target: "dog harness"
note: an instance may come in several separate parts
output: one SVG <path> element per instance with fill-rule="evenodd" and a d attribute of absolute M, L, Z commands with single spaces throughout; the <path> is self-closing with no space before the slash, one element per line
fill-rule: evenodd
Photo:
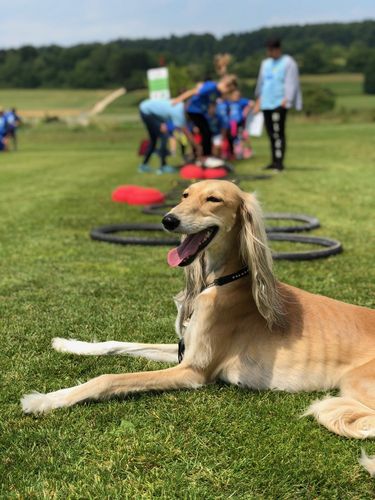
<path fill-rule="evenodd" d="M 204 289 L 206 289 L 215 286 L 223 286 L 227 284 L 237 280 L 248 275 L 249 275 L 249 271 L 248 267 L 245 267 L 234 273 L 220 277 L 216 279 L 211 283 L 207 285 Z M 178 345 L 178 363 L 181 363 L 183 359 L 185 351 L 185 347 L 184 338 L 180 338 Z"/>

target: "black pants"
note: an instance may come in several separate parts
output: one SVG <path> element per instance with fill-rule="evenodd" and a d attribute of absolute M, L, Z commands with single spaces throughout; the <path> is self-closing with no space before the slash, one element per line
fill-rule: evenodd
<path fill-rule="evenodd" d="M 272 164 L 279 167 L 282 167 L 286 148 L 285 125 L 287 113 L 287 108 L 279 107 L 272 110 L 263 110 L 266 130 L 270 140 L 272 156 Z"/>
<path fill-rule="evenodd" d="M 156 151 L 156 147 L 158 139 L 160 139 L 160 146 L 159 153 L 161 162 L 161 166 L 166 165 L 167 149 L 167 134 L 161 133 L 160 128 L 163 122 L 160 118 L 155 115 L 149 114 L 140 113 L 141 118 L 148 132 L 149 136 L 150 144 L 145 155 L 143 160 L 143 164 L 147 164 L 152 154 Z"/>
<path fill-rule="evenodd" d="M 203 114 L 197 113 L 188 113 L 188 115 L 193 124 L 197 126 L 199 130 L 202 137 L 202 147 L 204 156 L 210 156 L 212 151 L 212 135 L 209 124 L 207 120 Z"/>

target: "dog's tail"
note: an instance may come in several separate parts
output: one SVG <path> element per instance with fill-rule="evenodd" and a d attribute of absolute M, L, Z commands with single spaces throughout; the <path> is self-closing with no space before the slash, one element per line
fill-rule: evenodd
<path fill-rule="evenodd" d="M 339 435 L 351 438 L 363 439 L 373 437 L 375 437 L 375 410 L 372 409 L 352 398 L 348 397 L 331 397 L 329 396 L 321 400 L 318 400 L 312 403 L 303 416 L 312 415 L 317 419 L 317 421 L 331 431 Z M 362 466 L 368 471 L 371 476 L 375 476 L 375 456 L 368 457 L 362 449 L 362 455 L 359 461 Z"/>

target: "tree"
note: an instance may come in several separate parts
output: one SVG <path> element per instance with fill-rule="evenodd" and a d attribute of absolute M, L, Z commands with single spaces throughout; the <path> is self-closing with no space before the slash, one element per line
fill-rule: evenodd
<path fill-rule="evenodd" d="M 375 50 L 373 50 L 369 58 L 365 68 L 364 77 L 364 92 L 368 94 L 375 94 Z"/>
<path fill-rule="evenodd" d="M 169 75 L 169 80 L 171 95 L 175 97 L 184 91 L 194 86 L 195 82 L 190 78 L 188 70 L 186 67 L 179 67 L 174 64 L 168 65 Z"/>

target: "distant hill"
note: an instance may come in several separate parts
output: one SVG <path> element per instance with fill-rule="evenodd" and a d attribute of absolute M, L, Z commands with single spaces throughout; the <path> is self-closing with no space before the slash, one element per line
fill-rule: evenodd
<path fill-rule="evenodd" d="M 302 72 L 314 74 L 338 72 L 364 72 L 368 59 L 375 51 L 375 20 L 368 20 L 362 22 L 280 26 L 282 27 L 264 28 L 251 32 L 231 34 L 218 38 L 210 34 L 196 35 L 172 36 L 168 38 L 131 40 L 119 39 L 105 44 L 101 43 L 82 44 L 66 48 L 54 45 L 42 47 L 25 46 L 18 49 L 0 50 L 0 88 L 35 88 L 39 87 L 62 88 L 99 88 L 125 85 L 130 89 L 145 86 L 145 69 L 167 63 L 182 81 L 196 81 L 214 74 L 212 62 L 214 54 L 228 51 L 233 57 L 232 70 L 243 78 L 256 76 L 260 61 L 264 56 L 264 45 L 269 36 L 279 36 L 283 41 L 284 50 L 294 56 L 298 61 Z"/>

